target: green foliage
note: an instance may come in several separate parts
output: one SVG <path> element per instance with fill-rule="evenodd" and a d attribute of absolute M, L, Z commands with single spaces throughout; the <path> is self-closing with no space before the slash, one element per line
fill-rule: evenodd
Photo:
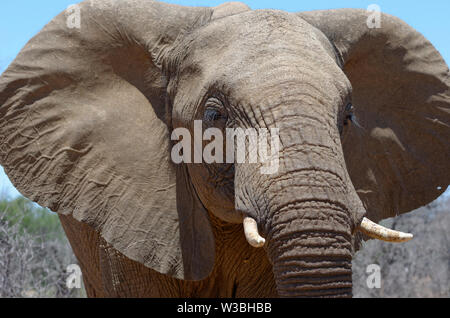
<path fill-rule="evenodd" d="M 0 298 L 19 297 L 55 297 L 59 298 L 74 297 L 85 297 L 84 289 L 67 289 L 66 280 L 68 276 L 66 269 L 68 265 L 78 263 L 61 226 L 58 215 L 46 209 L 42 208 L 25 198 L 20 197 L 13 200 L 0 199 Z"/>
<path fill-rule="evenodd" d="M 26 232 L 32 235 L 39 236 L 45 236 L 48 238 L 54 238 L 63 239 L 64 235 L 57 214 L 50 211 L 50 210 L 40 207 L 24 197 L 19 197 L 13 200 L 5 200 L 7 199 L 0 200 L 0 212 L 4 215 L 3 222 L 7 222 L 11 226 L 18 224 L 19 232 L 21 233 Z"/>

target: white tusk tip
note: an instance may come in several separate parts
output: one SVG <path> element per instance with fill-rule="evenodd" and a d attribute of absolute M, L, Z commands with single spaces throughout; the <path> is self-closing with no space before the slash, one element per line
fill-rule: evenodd
<path fill-rule="evenodd" d="M 401 233 L 404 234 L 400 236 L 404 241 L 405 242 L 411 241 L 414 237 L 414 235 L 409 233 Z"/>
<path fill-rule="evenodd" d="M 266 242 L 264 238 L 260 237 L 260 238 L 253 240 L 249 241 L 249 244 L 253 247 L 257 248 L 261 248 L 265 245 L 265 241 Z"/>
<path fill-rule="evenodd" d="M 375 223 L 366 218 L 364 218 L 359 228 L 360 231 L 372 238 L 388 242 L 395 243 L 404 243 L 412 240 L 414 236 L 409 233 L 405 233 L 389 229 Z"/>
<path fill-rule="evenodd" d="M 262 248 L 265 244 L 266 240 L 262 237 L 259 234 L 257 224 L 255 220 L 249 217 L 246 217 L 243 222 L 244 229 L 244 233 L 247 241 L 252 247 L 257 248 Z"/>

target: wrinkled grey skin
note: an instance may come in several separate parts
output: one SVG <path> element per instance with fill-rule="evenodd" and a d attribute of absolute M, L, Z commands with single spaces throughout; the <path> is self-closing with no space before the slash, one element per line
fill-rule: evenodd
<path fill-rule="evenodd" d="M 294 13 L 271 10 L 252 10 L 237 2 L 213 8 L 188 8 L 151 1 L 126 0 L 119 3 L 101 0 L 81 4 L 83 24 L 80 30 L 66 30 L 62 14 L 31 41 L 0 79 L 0 161 L 16 186 L 29 197 L 61 214 L 62 223 L 81 265 L 89 296 L 181 297 L 348 297 L 352 295 L 351 260 L 363 237 L 356 231 L 364 216 L 376 221 L 410 211 L 437 198 L 449 183 L 450 92 L 448 68 L 440 55 L 424 37 L 396 18 L 383 14 L 381 30 L 367 28 L 367 13 L 358 9 Z M 202 120 L 206 128 L 278 128 L 281 142 L 279 171 L 268 176 L 260 173 L 260 164 L 174 164 L 170 158 L 172 130 L 186 127 L 193 135 L 194 120 Z M 254 218 L 266 243 L 263 249 L 252 249 L 246 242 L 241 224 L 244 217 Z M 208 116 L 208 109 L 214 109 L 217 116 Z"/>

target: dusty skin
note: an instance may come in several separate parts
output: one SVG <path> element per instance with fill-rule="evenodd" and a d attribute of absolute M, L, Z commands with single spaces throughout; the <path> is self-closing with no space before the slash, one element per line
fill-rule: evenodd
<path fill-rule="evenodd" d="M 450 83 L 448 66 L 430 42 L 398 18 L 382 14 L 380 28 L 368 28 L 366 10 L 347 9 L 292 13 L 270 10 L 251 10 L 242 3 L 228 3 L 215 8 L 185 7 L 148 0 L 92 0 L 79 4 L 80 27 L 68 28 L 66 11 L 56 17 L 26 45 L 0 79 L 0 162 L 14 184 L 25 196 L 60 214 L 63 226 L 81 266 L 88 296 L 97 297 L 352 297 L 352 258 L 364 237 L 360 229 L 365 224 L 381 237 L 390 231 L 377 228 L 374 223 L 413 210 L 434 200 L 448 187 L 450 176 Z M 215 128 L 278 128 L 281 142 L 278 173 L 262 176 L 258 164 L 174 164 L 170 159 L 172 130 L 182 127 L 192 130 L 195 119 Z"/>

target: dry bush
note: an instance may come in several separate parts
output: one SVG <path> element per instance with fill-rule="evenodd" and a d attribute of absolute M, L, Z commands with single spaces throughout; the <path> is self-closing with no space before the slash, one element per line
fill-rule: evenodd
<path fill-rule="evenodd" d="M 365 243 L 354 259 L 353 266 L 354 297 L 373 297 L 394 298 L 398 297 L 407 298 L 450 298 L 450 197 L 444 197 L 427 206 L 410 213 L 381 222 L 384 226 L 415 234 L 414 240 L 404 244 L 393 244 L 372 240 Z M 378 264 L 381 268 L 381 289 L 369 289 L 366 282 L 369 275 L 366 270 L 369 264 Z"/>
<path fill-rule="evenodd" d="M 0 210 L 0 298 L 25 297 L 52 297 L 63 298 L 84 296 L 84 290 L 69 289 L 65 286 L 68 275 L 66 271 L 67 266 L 77 262 L 66 238 L 60 233 L 31 233 L 28 229 L 23 227 L 21 222 L 24 216 L 19 215 L 24 212 L 16 209 L 13 211 L 6 209 Z M 14 213 L 14 218 L 10 215 Z"/>
<path fill-rule="evenodd" d="M 437 201 L 412 213 L 382 222 L 385 226 L 415 234 L 414 240 L 405 244 L 391 244 L 373 240 L 365 243 L 361 251 L 356 254 L 353 264 L 354 297 L 450 297 L 450 239 L 449 235 L 450 221 L 450 197 Z M 53 224 L 47 220 L 28 218 L 34 213 L 28 202 L 21 208 L 17 209 L 13 218 L 7 207 L 0 205 L 0 297 L 85 297 L 85 290 L 67 289 L 66 284 L 67 276 L 66 269 L 69 264 L 76 264 L 76 260 L 59 222 Z M 368 276 L 366 272 L 367 266 L 375 263 L 381 267 L 381 289 L 369 289 L 366 282 Z M 18 219 L 28 217 L 25 221 Z M 28 228 L 22 226 L 28 223 Z"/>

